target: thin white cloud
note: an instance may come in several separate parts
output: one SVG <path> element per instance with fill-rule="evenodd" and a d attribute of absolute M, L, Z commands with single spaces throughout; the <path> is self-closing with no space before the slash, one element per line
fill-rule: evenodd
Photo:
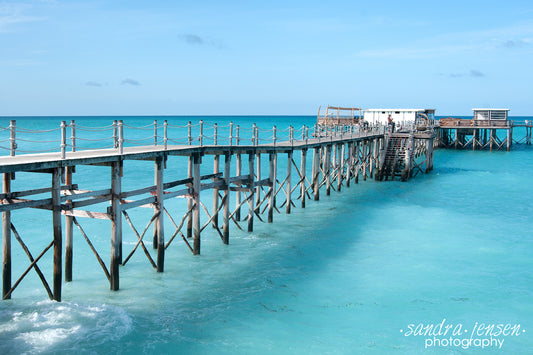
<path fill-rule="evenodd" d="M 139 86 L 141 85 L 140 82 L 134 79 L 129 78 L 125 78 L 127 79 L 122 80 L 121 84 L 124 85 Z"/>
<path fill-rule="evenodd" d="M 190 33 L 186 34 L 179 34 L 178 37 L 179 40 L 189 45 L 194 46 L 211 46 L 217 48 L 224 48 L 224 47 L 220 41 L 212 39 L 213 38 L 207 37 L 203 37 L 199 35 Z"/>
<path fill-rule="evenodd" d="M 479 70 L 475 69 L 471 69 L 468 73 L 449 73 L 451 74 L 440 73 L 437 75 L 442 76 L 448 76 L 452 78 L 462 78 L 464 77 L 479 78 L 487 76 L 484 73 Z"/>
<path fill-rule="evenodd" d="M 94 81 L 89 81 L 85 83 L 86 86 L 97 87 L 102 87 L 103 85 L 102 83 Z"/>
<path fill-rule="evenodd" d="M 0 6 L 0 33 L 10 32 L 14 31 L 14 27 L 19 24 L 40 21 L 44 20 L 44 18 L 25 14 L 32 8 L 31 5 L 22 3 L 2 3 Z"/>
<path fill-rule="evenodd" d="M 355 55 L 359 57 L 376 58 L 383 57 L 401 59 L 432 58 L 453 53 L 457 53 L 466 50 L 471 49 L 471 47 L 464 45 L 459 45 L 455 46 L 428 47 L 416 48 L 402 47 L 371 50 L 365 50 L 359 52 Z"/>
<path fill-rule="evenodd" d="M 363 50 L 355 53 L 355 57 L 370 58 L 376 58 L 385 57 L 400 59 L 425 59 L 453 55 L 459 55 L 467 53 L 481 52 L 515 48 L 529 47 L 533 42 L 533 23 L 522 23 L 512 26 L 492 29 L 488 30 L 464 32 L 448 33 L 432 37 L 413 43 L 408 43 L 404 46 Z"/>

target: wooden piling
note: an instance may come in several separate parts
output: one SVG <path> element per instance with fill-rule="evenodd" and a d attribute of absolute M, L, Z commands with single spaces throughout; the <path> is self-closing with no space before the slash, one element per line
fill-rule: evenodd
<path fill-rule="evenodd" d="M 336 161 L 337 169 L 337 192 L 340 192 L 341 190 L 342 183 L 343 179 L 344 159 L 344 144 L 337 144 L 337 157 Z"/>
<path fill-rule="evenodd" d="M 236 197 L 235 195 L 236 205 L 236 210 L 234 214 L 235 220 L 240 222 L 241 218 L 241 207 L 240 209 L 241 203 L 241 193 L 240 191 L 236 191 Z M 236 176 L 241 176 L 242 172 L 242 163 L 241 154 L 237 152 L 236 157 Z"/>
<path fill-rule="evenodd" d="M 114 291 L 119 290 L 119 265 L 122 262 L 120 252 L 122 241 L 122 215 L 120 203 L 121 185 L 121 175 L 120 177 L 122 161 L 114 161 L 111 166 L 111 205 L 109 213 L 111 216 L 111 251 L 110 274 L 110 289 Z"/>
<path fill-rule="evenodd" d="M 355 152 L 354 156 L 355 160 L 354 165 L 355 163 L 355 173 L 354 175 L 355 179 L 355 183 L 358 184 L 359 180 L 359 175 L 361 166 L 360 149 L 360 145 L 361 145 L 359 141 L 357 141 L 355 145 Z"/>
<path fill-rule="evenodd" d="M 223 243 L 227 245 L 229 242 L 229 217 L 230 213 L 229 208 L 230 186 L 231 166 L 231 155 L 228 151 L 225 155 L 224 178 L 225 182 L 224 198 L 223 215 Z"/>
<path fill-rule="evenodd" d="M 306 148 L 301 150 L 301 159 L 300 172 L 301 176 L 300 181 L 301 206 L 303 208 L 307 207 L 306 206 L 306 183 L 305 185 L 306 177 L 306 166 L 307 150 Z"/>
<path fill-rule="evenodd" d="M 375 139 L 372 139 L 372 154 L 371 159 L 372 161 L 370 167 L 370 178 L 374 178 L 374 171 L 377 167 L 377 159 L 379 155 L 379 141 L 377 138 L 373 138 Z"/>
<path fill-rule="evenodd" d="M 332 178 L 332 185 L 333 183 L 334 185 L 336 178 L 338 182 L 338 149 L 339 145 L 338 144 L 334 144 L 333 146 L 332 144 L 332 166 L 331 170 Z M 339 127 L 335 127 L 336 131 Z"/>
<path fill-rule="evenodd" d="M 255 155 L 253 151 L 248 151 L 249 165 L 249 177 L 248 182 L 249 180 L 248 187 L 249 191 L 248 202 L 248 209 L 249 207 L 248 216 L 248 232 L 252 232 L 253 230 L 254 212 L 255 214 L 254 201 L 254 161 Z"/>
<path fill-rule="evenodd" d="M 200 233 L 201 229 L 200 218 L 200 197 L 201 179 L 200 172 L 201 160 L 201 156 L 198 152 L 192 155 L 193 159 L 193 206 L 194 206 L 192 214 L 193 242 L 193 255 L 200 255 L 201 244 Z"/>
<path fill-rule="evenodd" d="M 511 127 L 507 129 L 507 142 L 506 147 L 508 152 L 509 152 L 512 145 L 512 125 Z"/>
<path fill-rule="evenodd" d="M 291 213 L 291 207 L 292 203 L 291 196 L 291 177 L 293 152 L 292 150 L 288 152 L 287 157 L 287 162 L 288 160 L 287 167 L 286 194 L 286 213 L 289 214 Z"/>
<path fill-rule="evenodd" d="M 363 181 L 366 181 L 367 176 L 368 162 L 368 145 L 367 141 L 363 141 L 362 144 L 363 170 Z"/>
<path fill-rule="evenodd" d="M 191 239 L 193 237 L 192 226 L 193 225 L 192 218 L 192 213 L 189 213 L 187 219 L 187 239 Z M 193 157 L 191 154 L 188 158 L 188 172 L 187 176 L 189 179 L 193 178 Z M 193 204 L 193 197 L 189 197 L 187 203 L 187 211 L 191 211 Z M 190 127 L 190 121 L 189 123 L 189 129 Z"/>
<path fill-rule="evenodd" d="M 319 178 L 320 176 L 320 171 L 321 151 L 321 147 L 315 147 L 313 150 L 313 154 L 312 177 L 312 181 L 314 197 L 314 200 L 317 201 L 319 200 L 319 196 L 320 184 L 321 182 Z"/>
<path fill-rule="evenodd" d="M 157 227 L 158 227 L 157 223 L 153 223 L 153 237 L 152 246 L 154 250 L 158 250 L 158 234 Z M 158 168 L 157 160 L 154 163 L 154 183 L 157 184 L 157 180 Z M 158 209 L 156 203 L 153 208 L 154 214 L 158 213 Z M 154 129 L 157 129 L 157 121 L 154 121 Z"/>
<path fill-rule="evenodd" d="M 324 162 L 324 172 L 326 180 L 326 195 L 328 196 L 330 195 L 331 181 L 331 150 L 332 146 L 330 145 L 326 145 L 325 147 Z"/>
<path fill-rule="evenodd" d="M 73 254 L 73 217 L 66 214 L 65 219 L 65 282 L 72 282 Z M 70 186 L 72 183 L 72 170 L 73 168 L 69 166 L 64 169 L 66 169 L 65 184 Z M 68 204 L 72 201 L 68 200 L 65 202 Z"/>
<path fill-rule="evenodd" d="M 427 139 L 426 142 L 426 155 L 425 164 L 426 170 L 425 168 L 425 173 L 429 173 L 432 169 L 433 149 L 433 139 Z"/>
<path fill-rule="evenodd" d="M 270 184 L 269 189 L 268 215 L 267 217 L 268 223 L 273 223 L 273 211 L 275 207 L 275 200 L 277 172 L 277 154 L 274 152 L 269 152 L 269 180 Z"/>
<path fill-rule="evenodd" d="M 353 145 L 352 141 L 347 143 L 348 155 L 346 183 L 346 187 L 350 187 L 351 177 L 352 179 L 353 159 Z"/>
<path fill-rule="evenodd" d="M 159 157 L 156 160 L 156 172 L 155 176 L 156 190 L 156 195 L 157 199 L 156 204 L 156 209 L 158 216 L 156 219 L 158 248 L 157 249 L 157 272 L 164 272 L 165 243 L 164 232 L 164 198 L 163 181 L 163 177 L 164 165 L 163 158 Z"/>
<path fill-rule="evenodd" d="M 12 278 L 11 244 L 11 211 L 6 211 L 2 213 L 3 239 L 3 285 L 3 294 L 2 292 L 3 299 L 10 299 L 12 295 L 8 294 L 11 288 Z M 11 193 L 11 173 L 3 173 L 3 193 Z"/>
<path fill-rule="evenodd" d="M 217 213 L 219 206 L 219 192 L 218 190 L 215 186 L 213 189 L 213 209 L 212 224 L 213 228 L 218 228 L 218 211 Z M 214 174 L 218 174 L 220 169 L 220 156 L 215 154 L 214 159 L 214 163 L 213 172 Z M 216 177 L 213 179 L 215 182 L 219 180 L 219 179 L 220 178 Z"/>
<path fill-rule="evenodd" d="M 259 153 L 256 153 L 256 181 L 261 181 L 261 153 L 257 152 Z M 260 202 L 261 204 L 261 187 L 259 184 L 256 188 L 255 196 L 256 200 L 255 206 L 256 210 L 256 212 L 258 212 L 257 210 L 259 207 Z M 256 131 L 257 133 L 257 129 L 256 127 Z M 257 138 L 256 141 L 257 143 Z"/>
<path fill-rule="evenodd" d="M 60 302 L 61 300 L 62 276 L 62 237 L 61 214 L 61 168 L 54 168 L 52 175 L 52 189 L 51 193 L 53 210 L 53 235 L 54 245 L 53 268 L 53 300 Z"/>

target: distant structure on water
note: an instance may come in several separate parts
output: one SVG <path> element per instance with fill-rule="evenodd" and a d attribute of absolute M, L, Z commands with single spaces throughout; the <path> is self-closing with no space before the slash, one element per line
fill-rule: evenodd
<path fill-rule="evenodd" d="M 388 124 L 389 118 L 395 123 L 404 125 L 408 123 L 419 123 L 428 121 L 433 121 L 435 118 L 435 109 L 368 109 L 364 111 L 364 120 L 372 124 Z"/>

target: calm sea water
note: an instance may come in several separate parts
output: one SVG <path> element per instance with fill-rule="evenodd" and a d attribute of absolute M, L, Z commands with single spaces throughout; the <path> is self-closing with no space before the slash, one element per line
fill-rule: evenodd
<path fill-rule="evenodd" d="M 127 353 L 240 354 L 274 354 L 501 353 L 528 354 L 533 347 L 533 202 L 533 148 L 515 145 L 512 152 L 435 151 L 434 171 L 405 183 L 362 181 L 328 197 L 322 192 L 320 202 L 308 201 L 306 209 L 294 208 L 292 215 L 276 214 L 272 225 L 256 221 L 254 233 L 241 232 L 231 225 L 230 246 L 224 246 L 210 227 L 202 235 L 202 256 L 193 256 L 180 239 L 167 248 L 165 273 L 156 274 L 140 249 L 126 266 L 121 268 L 120 292 L 112 292 L 99 265 L 80 234 L 75 230 L 74 282 L 63 284 L 63 303 L 50 302 L 35 272 L 31 272 L 8 301 L 0 301 L 0 354 L 39 353 Z M 14 211 L 12 220 L 35 256 L 51 241 L 51 216 L 45 211 Z M 313 117 L 210 117 L 204 120 L 226 126 L 230 120 L 249 127 L 254 121 L 261 127 L 313 124 Z M 146 186 L 153 183 L 153 162 L 126 162 L 123 189 Z M 110 224 L 104 221 L 80 221 L 103 258 L 108 264 Z M 83 188 L 109 187 L 109 167 L 79 167 L 73 179 Z M 18 174 L 13 190 L 49 185 L 48 175 Z M 55 129 L 60 118 L 17 118 L 19 126 L 36 129 Z M 20 247 L 13 240 L 14 280 L 30 264 Z M 186 172 L 185 160 L 170 159 L 165 179 L 182 178 Z M 450 326 L 446 336 L 416 335 L 409 331 L 432 325 L 435 333 L 440 323 L 442 329 Z M 493 338 L 504 343 L 481 348 L 487 332 L 471 333 L 495 323 Z M 151 216 L 149 209 L 130 213 L 141 231 Z M 95 126 L 109 125 L 111 119 L 77 118 L 77 122 Z M 135 245 L 135 237 L 125 224 L 124 253 Z M 51 282 L 51 254 L 38 263 Z M 520 328 L 512 335 L 494 334 L 499 324 Z M 149 124 L 153 118 L 124 118 L 125 122 L 137 126 Z M 186 202 L 181 200 L 166 204 L 181 217 Z M 181 124 L 198 118 L 168 118 L 169 123 Z M 213 165 L 207 156 L 203 168 L 207 174 Z M 280 174 L 286 166 L 286 157 L 280 156 Z M 55 139 L 57 133 L 49 133 L 49 140 Z M 207 203 L 213 193 L 204 193 Z M 168 223 L 167 234 L 173 230 Z"/>

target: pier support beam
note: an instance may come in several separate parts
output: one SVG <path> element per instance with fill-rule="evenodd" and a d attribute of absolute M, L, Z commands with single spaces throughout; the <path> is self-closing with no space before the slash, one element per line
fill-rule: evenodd
<path fill-rule="evenodd" d="M 156 220 L 157 240 L 157 272 L 164 272 L 165 243 L 164 232 L 164 201 L 163 178 L 164 165 L 163 158 L 157 158 L 155 163 L 156 171 L 155 175 L 156 193 L 157 198 L 156 205 L 156 209 L 159 214 Z"/>
<path fill-rule="evenodd" d="M 192 213 L 188 215 L 187 220 L 187 239 L 191 239 L 193 237 L 192 228 L 192 223 L 193 225 L 192 218 Z M 188 173 L 187 177 L 190 178 L 188 179 L 193 178 L 193 157 L 189 155 L 188 160 Z M 187 202 L 187 211 L 190 211 L 193 205 L 193 199 L 194 198 L 190 197 Z"/>
<path fill-rule="evenodd" d="M 344 144 L 339 144 L 337 145 L 336 154 L 337 178 L 337 192 L 341 191 L 342 182 L 343 178 L 344 162 Z"/>
<path fill-rule="evenodd" d="M 234 214 L 234 217 L 236 221 L 240 221 L 241 219 L 241 210 L 239 206 L 240 206 L 241 202 L 241 193 L 240 191 L 236 191 L 236 206 L 237 208 Z M 242 172 L 242 163 L 241 154 L 237 152 L 236 157 L 236 176 L 241 176 Z"/>
<path fill-rule="evenodd" d="M 347 187 L 350 187 L 350 181 L 352 177 L 353 161 L 353 144 L 354 143 L 351 142 L 347 143 L 348 155 L 347 169 L 346 184 Z"/>
<path fill-rule="evenodd" d="M 248 213 L 248 232 L 252 232 L 253 230 L 254 212 L 255 214 L 254 201 L 254 161 L 255 155 L 253 151 L 248 152 L 249 164 L 249 179 L 248 190 L 249 188 L 248 205 L 249 210 Z"/>
<path fill-rule="evenodd" d="M 358 140 L 355 145 L 355 151 L 354 155 L 355 161 L 354 160 L 355 168 L 355 183 L 358 184 L 359 180 L 359 175 L 361 166 L 360 151 L 360 143 Z"/>
<path fill-rule="evenodd" d="M 288 152 L 287 161 L 288 159 L 287 168 L 287 175 L 286 190 L 287 188 L 286 195 L 286 213 L 289 214 L 291 213 L 291 204 L 292 206 L 291 197 L 291 170 L 292 164 L 293 152 L 292 150 Z"/>
<path fill-rule="evenodd" d="M 370 173 L 370 177 L 373 178 L 374 176 L 374 169 L 377 169 L 379 165 L 378 166 L 379 148 L 380 144 L 379 143 L 379 138 L 376 138 L 372 140 L 373 147 L 372 152 L 373 152 L 372 157 L 372 161 Z"/>
<path fill-rule="evenodd" d="M 3 298 L 8 294 L 11 288 L 12 277 L 11 246 L 11 211 L 6 211 L 2 213 L 3 241 L 3 286 L 3 290 L 2 294 Z M 7 193 L 11 192 L 11 173 L 3 173 L 3 192 Z M 5 298 L 10 300 L 11 296 L 10 295 Z"/>
<path fill-rule="evenodd" d="M 305 185 L 306 177 L 306 164 L 307 152 L 307 148 L 301 150 L 301 161 L 300 170 L 301 178 L 300 185 L 301 203 L 301 207 L 304 208 L 306 207 L 306 183 Z"/>
<path fill-rule="evenodd" d="M 320 181 L 319 176 L 320 170 L 321 152 L 321 148 L 316 146 L 313 150 L 313 154 L 312 175 L 312 181 L 314 197 L 314 200 L 317 201 L 319 200 Z"/>
<path fill-rule="evenodd" d="M 226 152 L 225 157 L 224 174 L 225 186 L 224 195 L 223 218 L 223 243 L 227 245 L 229 242 L 229 219 L 230 213 L 229 208 L 230 186 L 231 164 L 231 154 Z"/>
<path fill-rule="evenodd" d="M 201 229 L 200 220 L 200 197 L 201 179 L 200 174 L 201 156 L 198 152 L 192 156 L 193 160 L 193 202 L 194 206 L 192 214 L 193 243 L 193 255 L 200 255 L 201 244 L 200 233 Z"/>
<path fill-rule="evenodd" d="M 273 223 L 273 211 L 275 207 L 276 180 L 277 179 L 276 175 L 277 171 L 277 155 L 274 151 L 269 154 L 269 179 L 270 183 L 269 190 L 268 215 L 267 219 L 268 223 Z"/>
<path fill-rule="evenodd" d="M 507 137 L 506 148 L 509 153 L 512 143 L 512 127 L 507 129 Z"/>
<path fill-rule="evenodd" d="M 73 253 L 73 216 L 65 216 L 65 282 L 72 282 Z M 72 171 L 73 167 L 66 167 L 65 182 L 66 185 L 72 185 Z M 66 202 L 67 203 L 71 202 L 68 199 Z"/>
<path fill-rule="evenodd" d="M 261 181 L 261 155 L 260 153 L 256 153 L 256 181 Z M 261 186 L 257 185 L 255 195 L 256 202 L 255 203 L 255 212 L 257 213 L 261 212 L 259 211 L 261 200 Z"/>
<path fill-rule="evenodd" d="M 122 161 L 117 161 L 112 163 L 111 170 L 111 205 L 110 210 L 112 231 L 111 232 L 111 251 L 110 274 L 110 288 L 113 292 L 119 289 L 119 266 L 122 262 L 121 257 L 122 233 L 122 215 L 120 203 L 121 185 L 121 171 Z"/>
<path fill-rule="evenodd" d="M 323 172 L 325 176 L 326 180 L 326 195 L 328 196 L 330 195 L 331 181 L 331 150 L 332 146 L 328 145 L 325 146 L 324 163 L 324 168 Z"/>
<path fill-rule="evenodd" d="M 62 276 L 62 237 L 61 214 L 61 203 L 60 199 L 61 187 L 61 168 L 54 168 L 52 175 L 52 190 L 53 226 L 54 246 L 53 269 L 53 300 L 60 302 L 61 300 Z"/>
<path fill-rule="evenodd" d="M 366 181 L 367 176 L 368 164 L 368 141 L 364 140 L 362 143 L 363 168 L 363 181 Z"/>
<path fill-rule="evenodd" d="M 431 138 L 426 140 L 426 161 L 425 163 L 426 167 L 425 172 L 428 173 L 433 169 L 433 138 Z"/>
<path fill-rule="evenodd" d="M 212 217 L 212 224 L 213 228 L 218 228 L 219 223 L 218 222 L 218 216 L 219 198 L 218 196 L 219 192 L 218 190 L 215 186 L 213 189 L 213 211 L 214 215 Z M 213 173 L 215 174 L 219 173 L 220 169 L 220 156 L 215 154 L 214 158 L 214 162 Z M 219 179 L 220 178 L 216 177 L 212 180 L 215 182 L 219 180 Z"/>

